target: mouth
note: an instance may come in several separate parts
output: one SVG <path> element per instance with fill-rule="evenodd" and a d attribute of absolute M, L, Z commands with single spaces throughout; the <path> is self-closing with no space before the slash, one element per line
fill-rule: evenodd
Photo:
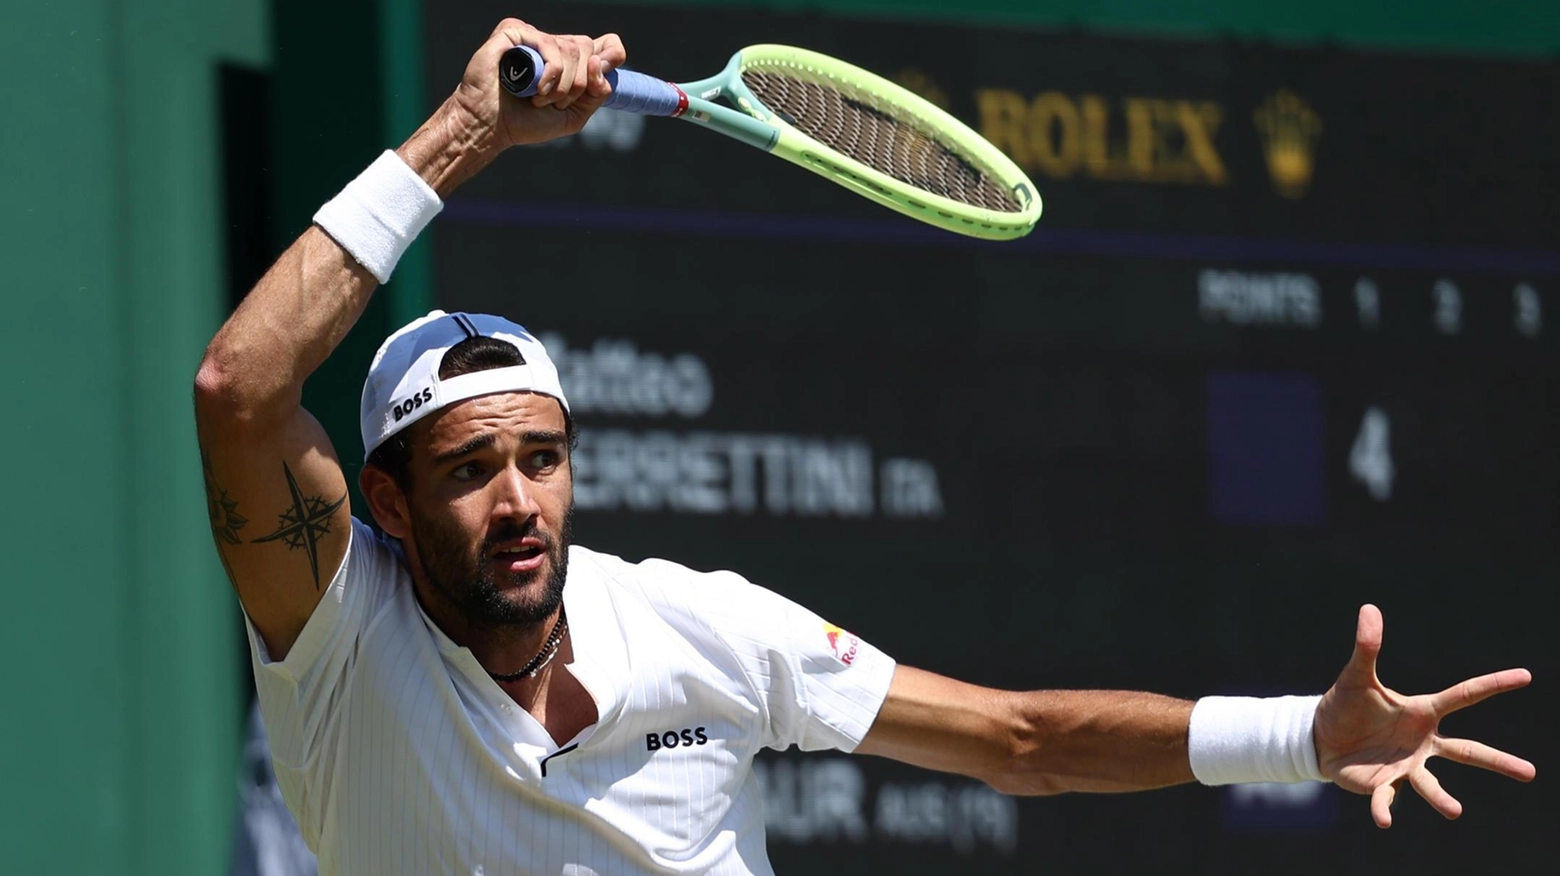
<path fill-rule="evenodd" d="M 529 572 L 540 568 L 546 557 L 545 547 L 542 540 L 531 537 L 503 543 L 490 553 L 489 560 L 512 572 Z"/>

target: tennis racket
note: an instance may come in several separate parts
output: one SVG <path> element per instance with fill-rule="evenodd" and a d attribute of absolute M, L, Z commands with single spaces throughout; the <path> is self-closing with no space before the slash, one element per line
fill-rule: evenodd
<path fill-rule="evenodd" d="M 803 49 L 777 45 L 754 45 L 739 50 L 720 73 L 706 79 L 676 85 L 635 71 L 613 70 L 606 75 L 614 91 L 603 106 L 632 113 L 687 119 L 809 169 L 859 194 L 916 219 L 955 232 L 988 239 L 1013 239 L 1031 232 L 1041 212 L 1041 200 L 1032 182 L 1007 156 L 959 120 L 905 88 L 838 59 Z M 517 45 L 501 58 L 499 76 L 502 87 L 518 97 L 531 96 L 543 70 L 543 59 L 533 48 Z"/>

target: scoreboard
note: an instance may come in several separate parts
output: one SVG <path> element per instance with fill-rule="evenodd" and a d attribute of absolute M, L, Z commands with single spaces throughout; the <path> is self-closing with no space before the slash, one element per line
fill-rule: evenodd
<path fill-rule="evenodd" d="M 910 663 L 984 684 L 1021 688 L 1142 688 L 1180 695 L 1323 691 L 1349 654 L 1356 606 L 1374 600 L 1387 616 L 1383 680 L 1412 693 L 1513 664 L 1553 672 L 1560 535 L 1560 65 L 1214 41 L 1179 41 L 713 9 L 536 2 L 521 14 L 546 30 L 622 34 L 636 68 L 675 80 L 702 77 L 747 43 L 786 42 L 836 55 L 895 79 L 965 120 L 1028 170 L 1047 205 L 1036 232 L 1010 244 L 968 240 L 919 226 L 790 165 L 688 125 L 603 111 L 575 138 L 513 151 L 450 199 L 434 238 L 439 306 L 504 313 L 538 332 L 557 359 L 583 431 L 576 476 L 578 540 L 599 550 L 734 570 L 805 604 Z M 865 759 L 790 753 L 763 760 L 772 855 L 779 873 L 829 866 L 873 872 L 1112 872 L 1188 861 L 1200 872 L 1237 871 L 1256 854 L 1270 873 L 1398 869 L 1523 871 L 1542 849 L 1557 795 L 1448 766 L 1438 772 L 1469 813 L 1452 825 L 1406 794 L 1391 834 L 1376 835 L 1363 801 L 1324 785 L 1172 789 L 1143 795 L 1012 800 L 974 783 Z M 506 6 L 485 2 L 424 6 L 426 94 L 441 99 Z M 1455 719 L 1449 730 L 1541 759 L 1554 701 L 1529 691 Z"/>

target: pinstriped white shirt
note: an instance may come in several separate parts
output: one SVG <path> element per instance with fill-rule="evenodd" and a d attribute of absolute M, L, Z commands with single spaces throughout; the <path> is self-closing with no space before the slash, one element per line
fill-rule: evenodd
<path fill-rule="evenodd" d="M 887 692 L 895 663 L 883 653 L 792 602 L 730 573 L 698 573 L 659 559 L 636 564 L 573 546 L 564 593 L 576 661 L 567 667 L 595 699 L 599 722 L 560 746 L 492 681 L 467 649 L 454 644 L 421 610 L 398 548 L 355 519 L 348 555 L 292 649 L 281 662 L 271 661 L 251 625 L 249 633 L 259 698 L 282 793 L 327 876 L 411 876 L 415 874 L 769 874 L 761 799 L 750 764 L 762 747 L 852 750 L 867 732 Z"/>

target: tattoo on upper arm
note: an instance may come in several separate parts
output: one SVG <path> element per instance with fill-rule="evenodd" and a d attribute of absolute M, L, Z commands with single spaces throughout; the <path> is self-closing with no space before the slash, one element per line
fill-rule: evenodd
<path fill-rule="evenodd" d="M 249 521 L 237 511 L 238 502 L 216 483 L 209 457 L 203 447 L 201 453 L 203 476 L 212 533 L 218 548 L 217 553 L 230 580 L 234 577 L 222 548 L 223 544 L 237 545 L 241 543 L 238 533 Z"/>
<path fill-rule="evenodd" d="M 346 501 L 346 493 L 333 502 L 328 502 L 321 496 L 304 496 L 288 466 L 283 461 L 283 467 L 292 501 L 291 505 L 281 513 L 278 529 L 267 535 L 254 539 L 253 543 L 281 541 L 291 550 L 302 549 L 307 552 L 317 591 L 320 587 L 317 540 L 330 532 L 330 520 Z"/>

